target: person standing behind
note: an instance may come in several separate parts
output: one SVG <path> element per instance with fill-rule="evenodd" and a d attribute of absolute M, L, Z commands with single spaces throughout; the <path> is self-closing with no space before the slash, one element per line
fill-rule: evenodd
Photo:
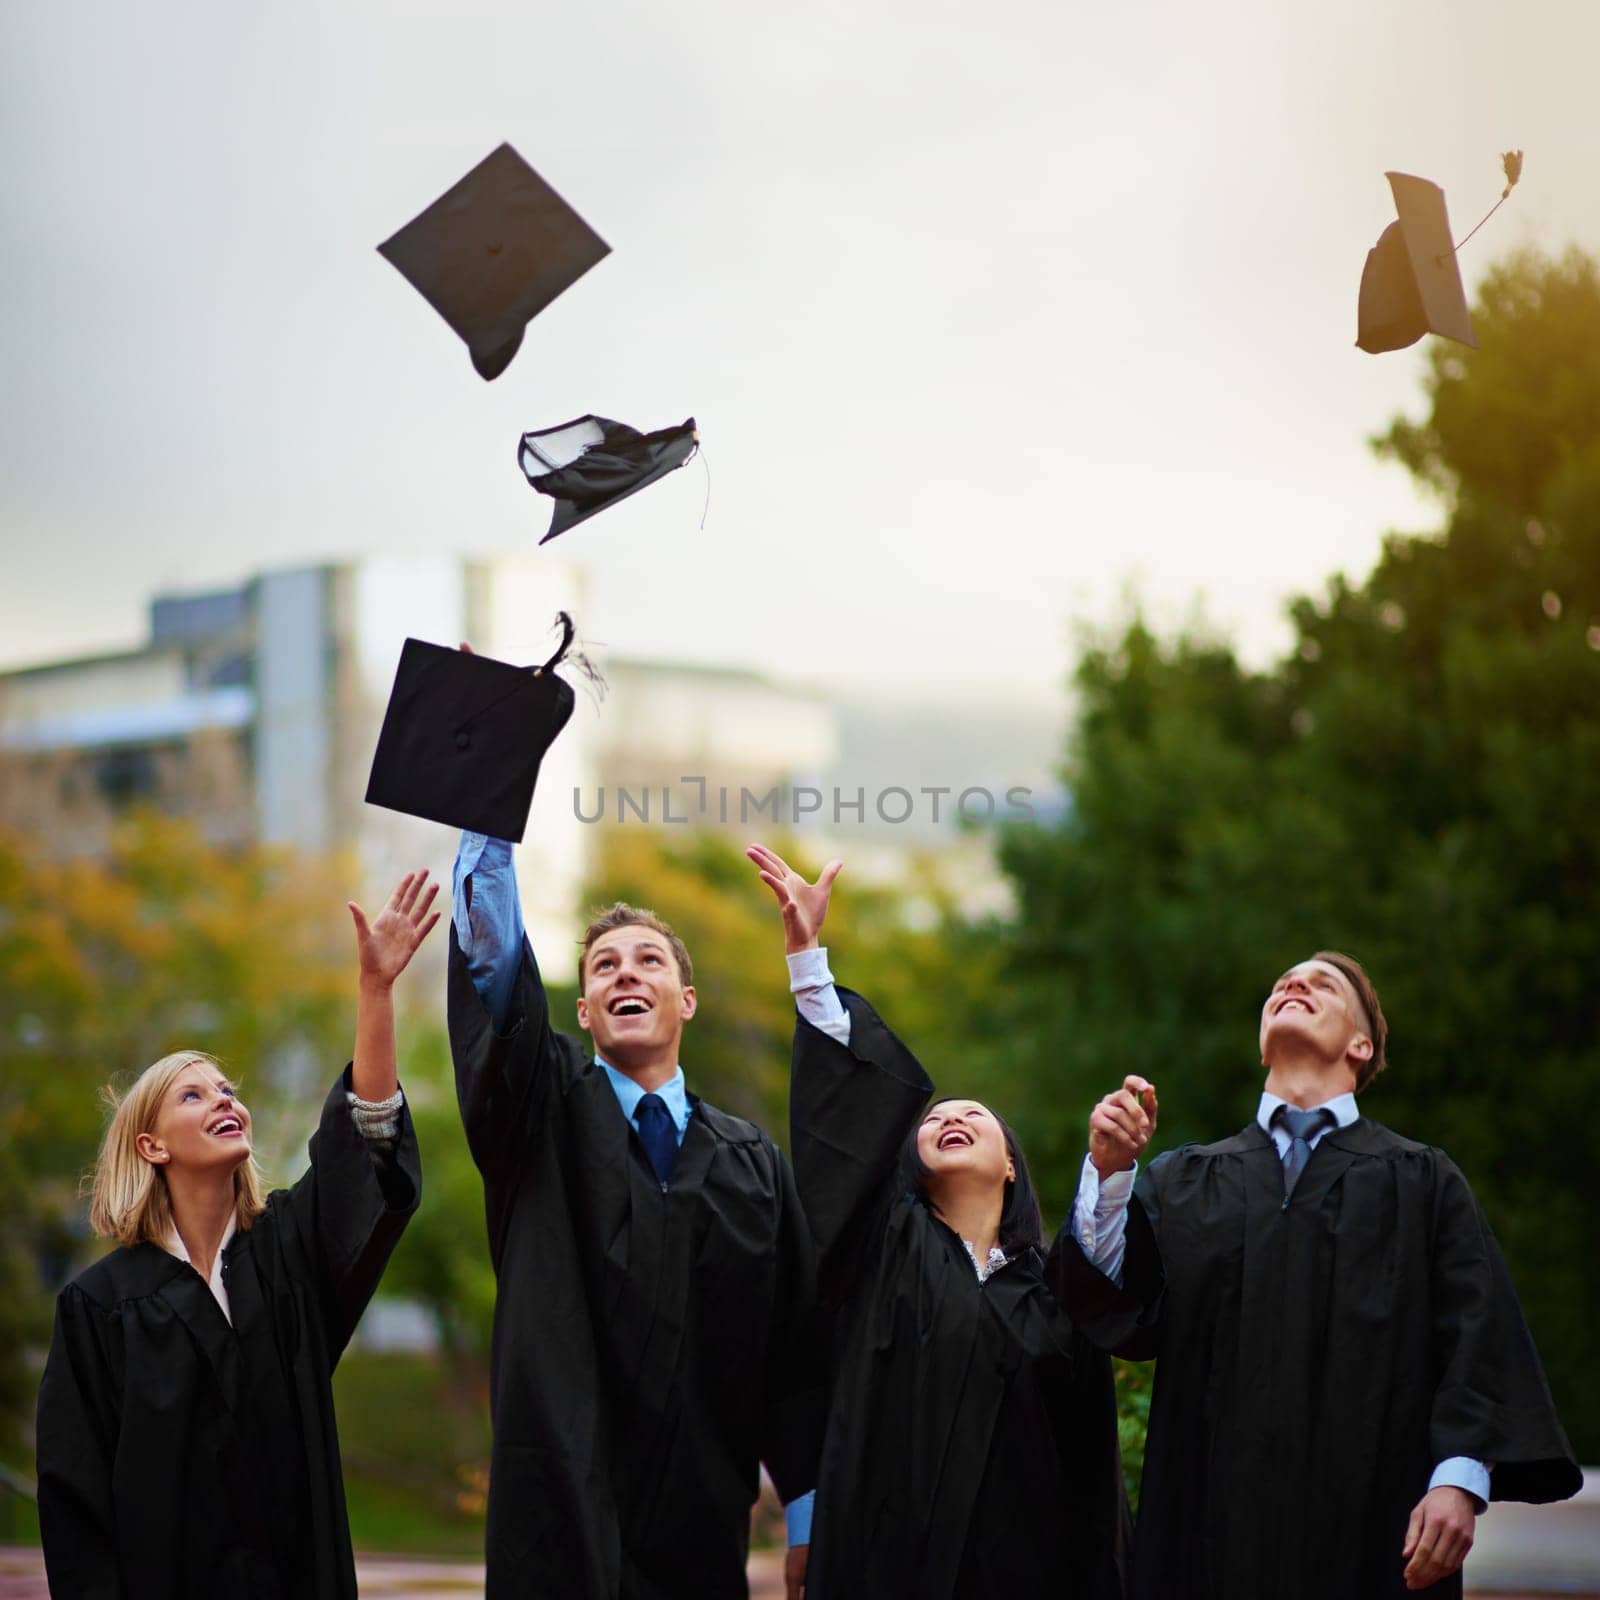
<path fill-rule="evenodd" d="M 1323 950 L 1278 977 L 1260 1013 L 1259 1046 L 1267 1076 L 1256 1119 L 1240 1133 L 1211 1145 L 1187 1145 L 1160 1155 L 1135 1182 L 1142 1080 L 1132 1078 L 1093 1111 L 1078 1206 L 1080 1244 L 1102 1264 L 1101 1291 L 1121 1304 L 1123 1355 L 1157 1358 L 1135 1545 L 1133 1593 L 1140 1600 L 1379 1600 L 1416 1591 L 1456 1597 L 1478 1514 L 1491 1498 L 1543 1502 L 1568 1498 L 1582 1484 L 1500 1252 L 1464 1177 L 1441 1150 L 1407 1139 L 1362 1116 L 1356 1098 L 1384 1067 L 1387 1024 L 1369 976 L 1350 956 Z"/>
<path fill-rule="evenodd" d="M 567 1600 L 712 1600 L 745 1596 L 750 1513 L 763 1460 L 790 1512 L 789 1595 L 801 1593 L 823 1405 L 810 1241 L 787 1161 L 762 1131 L 690 1094 L 678 1061 L 683 1031 L 697 1009 L 691 962 L 681 940 L 653 914 L 618 903 L 592 921 L 582 940 L 577 1018 L 594 1051 L 553 1028 L 541 975 L 524 934 L 509 843 L 466 833 L 455 866 L 448 1009 L 459 1102 L 470 1148 L 483 1176 L 491 1254 L 497 1277 L 491 1381 L 493 1443 L 486 1552 L 488 1600 L 555 1595 Z"/>
<path fill-rule="evenodd" d="M 335 1428 L 331 1375 L 420 1196 L 416 1141 L 397 1077 L 392 985 L 436 920 L 425 872 L 405 876 L 371 925 L 353 902 L 359 971 L 355 1055 L 326 1098 L 306 1174 L 289 1190 L 265 1194 L 251 1150 L 251 1115 L 217 1062 L 196 1050 L 177 1051 L 148 1067 L 115 1105 L 94 1176 L 91 1223 L 119 1245 L 62 1289 L 37 1412 L 38 1502 L 48 1581 L 54 1600 L 217 1600 L 355 1600 L 357 1591 Z"/>

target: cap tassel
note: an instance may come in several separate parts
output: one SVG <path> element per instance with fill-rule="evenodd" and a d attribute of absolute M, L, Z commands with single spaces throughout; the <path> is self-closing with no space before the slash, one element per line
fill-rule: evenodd
<path fill-rule="evenodd" d="M 1508 198 L 1521 177 L 1523 162 L 1523 151 L 1504 151 L 1501 156 L 1503 171 L 1507 181 L 1499 199 L 1472 230 L 1447 253 L 1451 255 L 1457 254 Z M 1436 264 L 1442 265 L 1447 256 L 1442 254 L 1435 258 Z"/>
<path fill-rule="evenodd" d="M 462 739 L 474 722 L 542 676 L 565 661 L 575 666 L 589 683 L 602 694 L 606 686 L 604 679 L 587 656 L 581 652 L 571 653 L 577 630 L 568 612 L 559 611 L 555 620 L 562 631 L 562 639 L 555 651 L 544 663 L 520 675 L 516 683 L 458 724 L 455 731 L 458 746 L 465 748 Z"/>
<path fill-rule="evenodd" d="M 563 632 L 562 640 L 553 654 L 539 667 L 534 669 L 534 675 L 539 676 L 555 667 L 566 657 L 572 645 L 576 630 L 570 614 L 563 610 L 558 612 L 555 621 Z"/>

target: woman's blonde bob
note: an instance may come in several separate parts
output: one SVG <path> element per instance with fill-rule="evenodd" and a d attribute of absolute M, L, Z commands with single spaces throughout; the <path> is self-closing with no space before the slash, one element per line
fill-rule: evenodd
<path fill-rule="evenodd" d="M 123 1096 L 110 1084 L 100 1092 L 112 1112 L 92 1178 L 90 1223 L 96 1233 L 129 1247 L 145 1242 L 164 1247 L 174 1226 L 164 1169 L 146 1160 L 136 1147 L 140 1134 L 153 1133 L 160 1108 L 175 1078 L 190 1065 L 202 1064 L 222 1071 L 215 1059 L 204 1052 L 190 1050 L 171 1053 L 145 1069 Z M 252 1153 L 234 1170 L 233 1179 L 239 1227 L 247 1230 L 266 1207 L 265 1183 Z"/>

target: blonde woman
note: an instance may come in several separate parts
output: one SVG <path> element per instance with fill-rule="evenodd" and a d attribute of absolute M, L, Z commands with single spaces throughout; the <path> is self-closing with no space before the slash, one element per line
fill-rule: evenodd
<path fill-rule="evenodd" d="M 91 1222 L 118 1247 L 69 1282 L 58 1299 L 55 1332 L 40 1391 L 37 1433 L 40 1521 L 52 1597 L 319 1599 L 357 1595 L 332 1405 L 331 1374 L 419 1198 L 420 1175 L 414 1134 L 397 1080 L 392 985 L 438 918 L 430 909 L 437 889 L 423 872 L 406 875 L 372 922 L 351 902 L 360 965 L 354 1058 L 333 1086 L 310 1146 L 310 1168 L 292 1189 L 266 1194 L 251 1149 L 251 1116 L 217 1062 L 200 1052 L 180 1051 L 153 1064 L 115 1105 L 94 1176 Z"/>

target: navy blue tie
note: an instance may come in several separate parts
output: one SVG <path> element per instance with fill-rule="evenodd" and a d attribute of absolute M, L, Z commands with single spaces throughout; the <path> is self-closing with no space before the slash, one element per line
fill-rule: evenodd
<path fill-rule="evenodd" d="M 1290 1135 L 1290 1145 L 1283 1158 L 1284 1193 L 1286 1202 L 1296 1186 L 1310 1158 L 1312 1137 L 1321 1129 L 1337 1123 L 1334 1115 L 1326 1106 L 1309 1111 L 1300 1111 L 1281 1104 L 1273 1114 L 1272 1122 L 1281 1124 Z"/>
<path fill-rule="evenodd" d="M 678 1140 L 672 1118 L 661 1095 L 651 1092 L 641 1097 L 636 1110 L 636 1121 L 641 1140 L 662 1188 L 666 1188 L 673 1172 L 678 1152 Z"/>

